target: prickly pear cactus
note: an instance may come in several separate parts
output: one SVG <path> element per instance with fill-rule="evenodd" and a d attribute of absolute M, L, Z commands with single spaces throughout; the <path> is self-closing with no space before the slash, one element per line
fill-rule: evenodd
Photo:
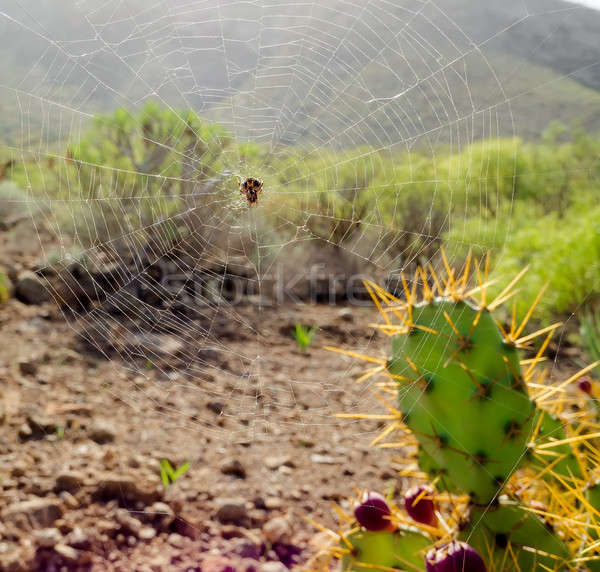
<path fill-rule="evenodd" d="M 388 371 L 399 379 L 398 398 L 404 422 L 414 432 L 420 447 L 435 463 L 435 470 L 428 465 L 420 467 L 434 477 L 438 477 L 440 486 L 470 494 L 475 502 L 482 504 L 490 502 L 523 460 L 535 418 L 535 406 L 529 398 L 520 370 L 519 358 L 514 345 L 504 338 L 488 310 L 460 300 L 438 298 L 428 302 L 415 305 L 411 308 L 411 319 L 407 331 L 392 337 L 392 356 L 387 365 Z"/>
<path fill-rule="evenodd" d="M 488 567 L 494 570 L 565 570 L 572 557 L 568 549 L 548 523 L 515 503 L 503 499 L 498 503 L 483 507 L 472 507 L 468 520 L 458 537 L 467 541 L 481 554 L 485 556 L 488 562 Z"/>
<path fill-rule="evenodd" d="M 522 272 L 490 302 L 488 298 L 488 261 L 476 273 L 476 284 L 470 284 L 470 256 L 461 275 L 456 275 L 441 252 L 446 274 L 440 277 L 431 266 L 418 270 L 410 288 L 405 279 L 403 300 L 372 283 L 365 283 L 385 322 L 378 326 L 391 340 L 391 353 L 384 359 L 335 348 L 329 349 L 368 361 L 371 367 L 360 379 L 364 380 L 381 373 L 388 381 L 377 384 L 387 396 L 380 396 L 387 409 L 381 420 L 391 420 L 373 444 L 402 447 L 403 475 L 415 481 L 404 497 L 406 512 L 387 507 L 377 520 L 380 532 L 365 529 L 371 520 L 347 517 L 351 531 L 339 534 L 332 553 L 342 560 L 346 570 L 377 570 L 452 569 L 454 558 L 484 561 L 487 571 L 600 570 L 600 487 L 592 477 L 600 464 L 600 416 L 597 402 L 578 404 L 569 391 L 574 384 L 587 399 L 593 398 L 594 384 L 579 381 L 597 364 L 593 364 L 560 383 L 553 383 L 540 365 L 557 323 L 531 334 L 523 333 L 541 294 L 519 324 L 514 313 L 508 326 L 494 319 L 494 310 L 513 296 Z M 401 524 L 412 521 L 418 532 L 387 531 L 387 523 Z M 341 417 L 378 419 L 376 413 L 340 414 Z M 430 547 L 416 558 L 414 544 L 428 543 Z M 542 338 L 538 351 L 531 352 L 533 339 Z M 391 394 L 399 404 L 396 410 L 385 398 Z M 520 350 L 531 351 L 528 357 L 520 356 Z"/>

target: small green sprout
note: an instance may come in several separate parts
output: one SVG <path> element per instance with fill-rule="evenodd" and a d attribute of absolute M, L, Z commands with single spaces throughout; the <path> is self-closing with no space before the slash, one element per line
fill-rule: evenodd
<path fill-rule="evenodd" d="M 4 272 L 0 271 L 0 302 L 5 302 L 10 296 L 10 281 Z"/>
<path fill-rule="evenodd" d="M 167 459 L 161 459 L 160 464 L 160 469 L 161 479 L 163 484 L 166 489 L 177 480 L 187 472 L 190 466 L 189 460 L 187 461 L 177 469 L 175 470 L 171 464 Z"/>
<path fill-rule="evenodd" d="M 56 432 L 58 440 L 62 440 L 64 437 L 65 431 L 64 427 L 60 426 L 59 426 L 57 427 L 56 428 Z"/>
<path fill-rule="evenodd" d="M 309 329 L 298 322 L 295 326 L 295 330 L 292 335 L 301 350 L 304 351 L 311 345 L 314 335 L 317 329 L 316 325 Z"/>

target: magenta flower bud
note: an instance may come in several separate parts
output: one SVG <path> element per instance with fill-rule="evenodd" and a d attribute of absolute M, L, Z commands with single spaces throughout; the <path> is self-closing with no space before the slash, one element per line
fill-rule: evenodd
<path fill-rule="evenodd" d="M 391 511 L 384 497 L 376 492 L 370 492 L 364 494 L 360 504 L 355 509 L 354 514 L 357 521 L 362 527 L 370 531 L 391 531 L 395 529 L 395 525 L 390 519 Z"/>
<path fill-rule="evenodd" d="M 464 542 L 455 540 L 440 547 L 431 549 L 426 556 L 426 572 L 487 572 L 485 564 L 480 555 L 470 546 Z"/>
<path fill-rule="evenodd" d="M 435 504 L 433 498 L 434 492 L 433 488 L 427 485 L 413 487 L 405 493 L 404 500 L 405 510 L 412 519 L 420 523 L 431 526 L 436 526 L 437 522 L 437 517 L 435 513 Z"/>
<path fill-rule="evenodd" d="M 592 384 L 591 379 L 587 376 L 583 376 L 578 382 L 578 388 L 582 391 L 589 395 L 591 395 L 592 391 Z"/>

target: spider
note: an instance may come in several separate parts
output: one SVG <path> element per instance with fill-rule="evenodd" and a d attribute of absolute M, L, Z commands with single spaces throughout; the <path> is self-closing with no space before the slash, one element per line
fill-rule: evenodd
<path fill-rule="evenodd" d="M 262 190 L 263 182 L 255 178 L 250 177 L 241 182 L 239 187 L 241 194 L 245 197 L 249 205 L 257 204 L 259 195 Z"/>

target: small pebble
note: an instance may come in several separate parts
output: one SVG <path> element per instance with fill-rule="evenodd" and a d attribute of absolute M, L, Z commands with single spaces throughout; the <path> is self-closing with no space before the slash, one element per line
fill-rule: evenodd
<path fill-rule="evenodd" d="M 34 535 L 38 545 L 42 547 L 53 547 L 57 544 L 61 542 L 62 538 L 60 531 L 56 528 L 44 528 L 46 529 L 38 530 L 34 531 Z"/>
<path fill-rule="evenodd" d="M 292 531 L 289 521 L 283 517 L 275 517 L 266 522 L 263 528 L 263 533 L 266 539 L 273 544 L 277 542 L 287 543 L 291 541 Z"/>

